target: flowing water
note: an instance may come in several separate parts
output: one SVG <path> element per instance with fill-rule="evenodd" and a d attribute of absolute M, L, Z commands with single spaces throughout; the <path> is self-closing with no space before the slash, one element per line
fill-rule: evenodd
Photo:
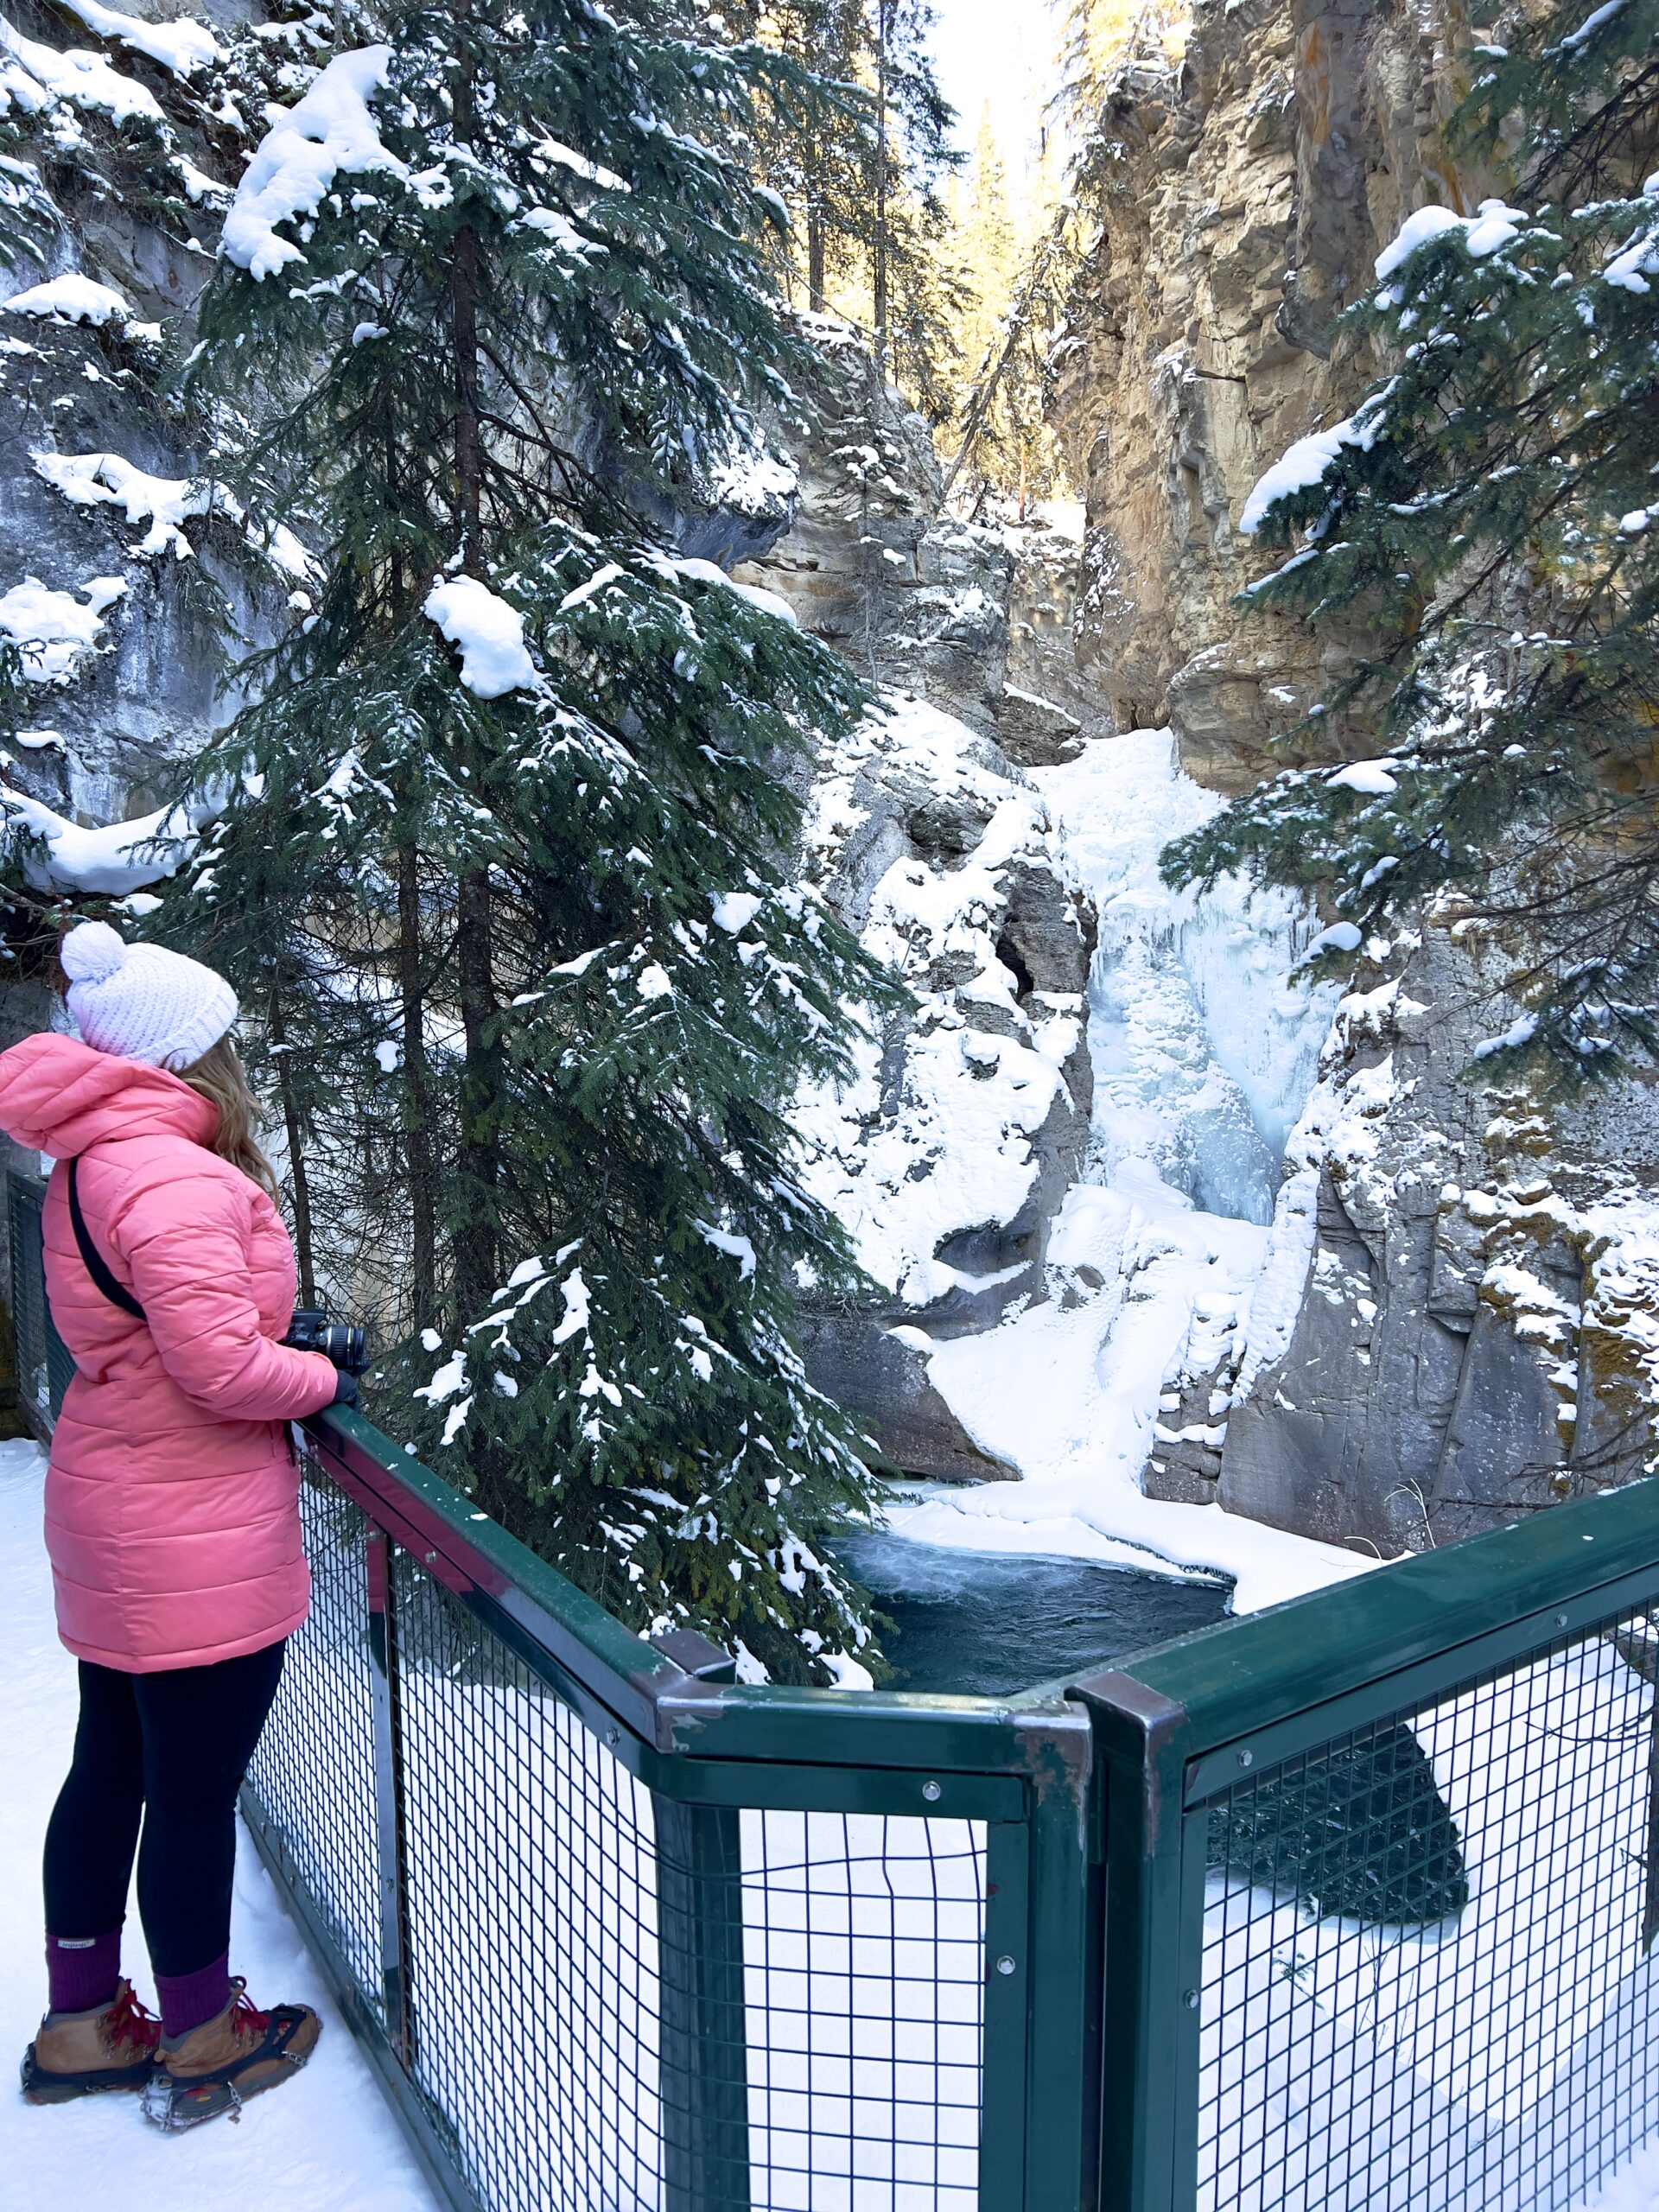
<path fill-rule="evenodd" d="M 836 1545 L 837 1557 L 893 1624 L 882 1639 L 894 1675 L 884 1687 L 902 1690 L 1004 1696 L 1065 1675 L 1084 1672 L 1223 1618 L 1229 1588 L 1220 1581 L 1191 1580 L 1065 1558 L 980 1552 L 923 1544 L 878 1531 L 849 1535 Z"/>

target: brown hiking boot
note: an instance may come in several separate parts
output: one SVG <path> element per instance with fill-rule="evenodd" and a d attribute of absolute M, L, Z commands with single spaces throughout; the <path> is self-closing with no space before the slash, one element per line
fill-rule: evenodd
<path fill-rule="evenodd" d="M 48 2012 L 22 2063 L 22 2083 L 24 2100 L 35 2104 L 56 2103 L 106 2091 L 142 2089 L 152 2077 L 162 2025 L 135 1998 L 128 1980 L 118 1981 L 116 1996 L 107 2005 L 79 2012 Z"/>
<path fill-rule="evenodd" d="M 188 2128 L 226 2113 L 234 2116 L 247 2099 L 291 2077 L 308 2059 L 319 2037 L 321 2024 L 315 2012 L 303 2005 L 285 2005 L 261 2012 L 247 1999 L 243 1978 L 232 1978 L 232 1999 L 222 2012 L 174 2041 L 160 2043 L 143 2106 L 147 2118 L 167 2131 Z"/>

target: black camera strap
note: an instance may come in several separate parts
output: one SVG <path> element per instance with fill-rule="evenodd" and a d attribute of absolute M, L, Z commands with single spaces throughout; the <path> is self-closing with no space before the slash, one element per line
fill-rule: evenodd
<path fill-rule="evenodd" d="M 68 1205 L 73 1229 L 79 1255 L 96 1288 L 118 1308 L 142 1321 L 148 1321 L 144 1309 L 133 1294 L 116 1279 L 98 1249 L 86 1225 L 79 1198 L 77 1179 L 78 1158 L 68 1160 L 67 1189 Z"/>

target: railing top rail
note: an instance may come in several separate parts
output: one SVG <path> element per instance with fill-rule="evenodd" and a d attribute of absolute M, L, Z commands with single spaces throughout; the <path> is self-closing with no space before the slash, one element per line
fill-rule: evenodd
<path fill-rule="evenodd" d="M 1190 1761 L 1371 1688 L 1378 1711 L 1422 1700 L 1502 1661 L 1493 1641 L 1506 1638 L 1517 1654 L 1659 1590 L 1659 1483 L 1650 1479 L 1560 1505 L 1252 1615 L 1193 1632 L 1077 1685 L 1075 1691 L 1134 1738 L 1160 1738 L 1169 1755 Z"/>
<path fill-rule="evenodd" d="M 722 1655 L 700 1639 L 671 1637 L 672 1654 L 633 1634 L 598 1604 L 359 1414 L 332 1408 L 302 1424 L 330 1475 L 410 1553 L 456 1593 L 483 1600 L 515 1629 L 519 1643 L 579 1684 L 644 1742 L 658 1751 L 703 1758 L 863 1767 L 923 1768 L 1028 1777 L 1040 1788 L 1059 1782 L 1081 1795 L 1086 1776 L 1086 1721 L 1057 1695 L 1016 1700 L 971 1696 L 817 1689 L 718 1681 L 679 1662 L 702 1651 L 716 1662 Z"/>

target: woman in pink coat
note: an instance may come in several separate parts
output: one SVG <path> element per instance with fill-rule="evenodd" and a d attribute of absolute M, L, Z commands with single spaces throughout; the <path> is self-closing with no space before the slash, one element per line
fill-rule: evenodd
<path fill-rule="evenodd" d="M 34 1035 L 0 1055 L 0 1128 L 54 1160 L 43 1219 L 52 1314 L 76 1364 L 53 1441 L 45 1500 L 60 1636 L 79 1662 L 80 1713 L 72 1766 L 48 1828 L 44 1867 L 50 2008 L 23 2063 L 25 2095 L 41 2103 L 112 2088 L 142 2088 L 149 2116 L 174 2127 L 213 2116 L 290 2075 L 316 2043 L 318 2021 L 303 2005 L 257 2012 L 227 1968 L 237 1795 L 278 1686 L 285 1639 L 306 1618 L 309 1594 L 288 1423 L 355 1392 L 326 1357 L 285 1344 L 297 1279 L 270 1169 L 252 1137 L 257 1109 L 229 1037 L 238 1006 L 230 985 L 207 967 L 154 945 L 129 946 L 105 924 L 72 929 L 60 949 L 79 1037 Z M 137 2005 L 120 1973 L 119 1937 L 136 1853 L 140 1913 L 161 2001 L 159 2023 Z"/>

